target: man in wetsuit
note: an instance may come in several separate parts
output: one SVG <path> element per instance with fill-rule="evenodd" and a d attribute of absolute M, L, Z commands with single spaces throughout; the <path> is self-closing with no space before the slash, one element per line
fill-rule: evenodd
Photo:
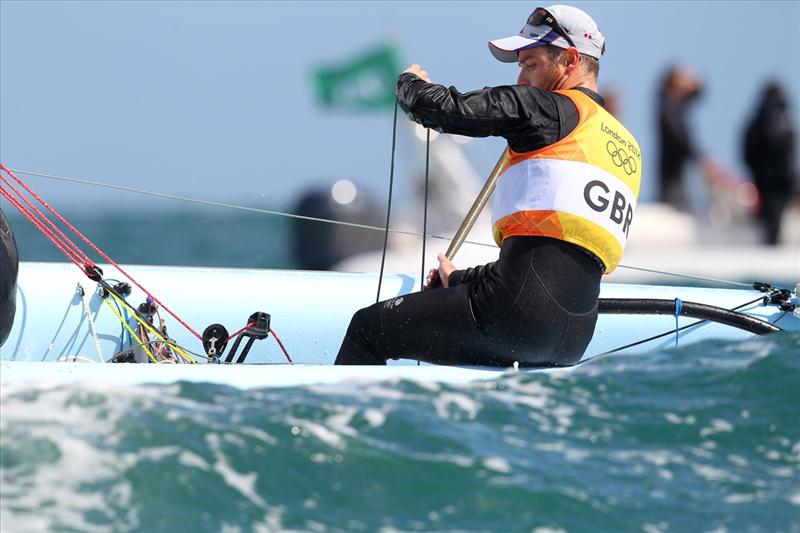
<path fill-rule="evenodd" d="M 385 364 L 387 359 L 410 358 L 438 364 L 497 366 L 564 366 L 579 361 L 594 332 L 601 276 L 617 267 L 629 231 L 639 189 L 642 165 L 638 142 L 620 123 L 604 109 L 596 81 L 605 38 L 589 15 L 573 7 L 560 5 L 536 9 L 518 35 L 489 42 L 490 51 L 499 61 L 519 63 L 521 71 L 517 85 L 493 87 L 467 93 L 431 83 L 426 72 L 415 64 L 398 77 L 397 94 L 401 106 L 414 121 L 440 131 L 475 137 L 500 136 L 508 141 L 511 159 L 497 183 L 493 201 L 494 236 L 501 249 L 497 262 L 460 271 L 441 253 L 438 272 L 444 288 L 405 295 L 360 310 L 354 314 L 337 357 L 336 364 Z"/>

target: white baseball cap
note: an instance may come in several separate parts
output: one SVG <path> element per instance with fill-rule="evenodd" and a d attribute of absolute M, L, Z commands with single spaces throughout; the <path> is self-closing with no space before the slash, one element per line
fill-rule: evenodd
<path fill-rule="evenodd" d="M 564 5 L 554 5 L 545 8 L 539 7 L 534 10 L 518 35 L 489 41 L 489 48 L 494 57 L 503 62 L 514 63 L 518 61 L 518 51 L 546 45 L 551 45 L 566 49 L 576 47 L 580 53 L 599 59 L 605 50 L 605 39 L 594 20 L 585 12 L 575 7 Z"/>

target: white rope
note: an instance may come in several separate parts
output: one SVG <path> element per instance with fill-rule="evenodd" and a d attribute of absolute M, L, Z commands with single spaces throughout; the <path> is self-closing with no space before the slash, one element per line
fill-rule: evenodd
<path fill-rule="evenodd" d="M 84 311 L 87 317 L 97 353 L 101 363 L 105 363 L 95 325 L 90 308 L 89 307 L 88 297 L 84 288 L 81 283 L 78 283 L 79 293 L 80 291 Z"/>
<path fill-rule="evenodd" d="M 10 169 L 15 173 L 74 183 L 118 190 L 155 197 L 202 205 L 232 209 L 255 213 L 282 216 L 290 218 L 340 225 L 357 228 L 381 231 L 388 231 L 383 227 L 375 226 L 300 215 L 284 212 L 192 198 L 123 186 L 82 179 L 71 178 L 18 169 Z M 658 270 L 622 264 L 617 267 L 639 271 L 694 280 L 752 288 L 751 284 Z M 423 237 L 421 233 L 401 230 L 389 229 L 390 233 L 419 237 Z M 495 248 L 497 244 L 465 240 L 464 244 Z M 424 237 L 449 241 L 450 237 L 429 234 Z"/>
<path fill-rule="evenodd" d="M 751 289 L 753 288 L 751 284 L 711 278 L 690 275 L 657 270 L 640 267 L 630 266 L 619 263 L 618 268 L 622 268 L 646 272 L 659 274 L 667 276 L 672 276 L 691 279 L 718 283 L 744 287 Z"/>

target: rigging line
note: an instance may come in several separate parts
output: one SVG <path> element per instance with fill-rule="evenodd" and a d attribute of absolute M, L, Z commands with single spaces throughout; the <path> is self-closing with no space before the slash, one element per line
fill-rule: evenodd
<path fill-rule="evenodd" d="M 288 362 L 293 365 L 294 363 L 284 345 L 280 338 L 277 334 L 276 331 L 269 327 L 269 331 L 272 335 L 283 352 Z"/>
<path fill-rule="evenodd" d="M 146 343 L 143 343 L 139 336 L 134 332 L 128 323 L 124 320 L 119 312 L 111 306 L 111 304 L 108 299 L 103 299 L 103 300 L 109 308 L 112 311 L 123 326 L 123 327 L 127 329 L 128 333 L 133 339 L 137 341 L 137 346 L 141 346 L 143 350 L 147 355 L 153 362 L 157 362 L 157 360 L 151 353 L 148 347 L 152 342 L 159 342 L 157 341 L 150 341 Z"/>
<path fill-rule="evenodd" d="M 385 234 L 379 274 L 378 286 L 376 298 L 376 303 L 380 302 L 380 295 L 383 276 L 385 265 L 385 261 L 388 245 L 389 228 L 391 209 L 393 184 L 394 178 L 396 143 L 397 125 L 398 105 L 398 101 L 395 97 L 395 102 L 393 119 L 392 134 L 391 158 L 390 165 L 389 186 L 387 208 Z"/>
<path fill-rule="evenodd" d="M 124 325 L 121 325 L 121 330 L 119 344 L 119 351 L 123 350 L 124 343 L 126 331 L 124 328 Z M 121 315 L 122 311 L 118 304 L 114 300 L 114 304 L 117 308 L 117 310 Z M 128 342 L 131 343 L 133 342 L 128 332 Z M 127 309 L 125 313 L 127 319 Z"/>
<path fill-rule="evenodd" d="M 784 311 L 773 323 L 773 325 L 777 325 L 779 321 L 780 321 L 790 312 L 788 311 Z"/>
<path fill-rule="evenodd" d="M 425 285 L 425 273 L 426 267 L 425 263 L 426 243 L 428 209 L 429 185 L 429 167 L 430 145 L 430 129 L 426 127 L 426 148 L 425 171 L 424 200 L 423 220 L 422 243 L 421 275 L 420 280 L 420 290 L 423 290 Z"/>
<path fill-rule="evenodd" d="M 73 306 L 73 302 L 71 301 L 67 303 L 67 307 L 59 325 L 51 339 L 48 344 L 45 352 L 40 361 L 45 361 L 47 357 L 52 350 L 54 346 L 55 342 L 59 335 L 63 327 L 66 322 L 71 309 Z M 23 319 L 23 328 L 24 326 L 24 317 Z M 76 288 L 76 296 L 78 290 Z M 70 300 L 74 300 L 74 296 L 73 298 Z M 16 353 L 16 350 L 13 352 Z M 24 303 L 24 296 L 23 301 Z"/>
<path fill-rule="evenodd" d="M 0 188 L 0 193 L 37 229 L 43 234 L 45 238 L 49 241 L 71 261 L 77 266 L 83 270 L 84 264 L 81 259 L 54 234 L 24 206 L 18 200 L 13 197 L 4 189 Z"/>
<path fill-rule="evenodd" d="M 5 170 L 24 190 L 38 201 L 54 215 L 60 222 L 66 226 L 77 236 L 140 289 L 158 304 L 197 338 L 202 340 L 202 336 L 156 297 L 145 288 L 119 265 L 52 207 L 42 198 L 33 191 L 11 171 L 0 162 L 0 169 Z M 96 268 L 93 262 L 89 262 L 83 270 L 91 280 L 92 276 L 88 274 L 90 269 L 95 270 L 95 274 L 97 274 Z M 110 292 L 109 287 L 104 287 Z"/>
<path fill-rule="evenodd" d="M 1 186 L 0 187 L 0 194 L 8 200 L 32 225 L 42 233 L 44 237 L 68 258 L 80 268 L 83 268 L 86 262 L 92 263 L 87 256 L 66 236 L 60 237 L 43 223 L 42 219 L 36 217 L 32 211 Z M 49 220 L 44 217 L 49 223 Z"/>
<path fill-rule="evenodd" d="M 81 297 L 84 312 L 88 320 L 94 343 L 100 363 L 105 363 L 105 361 L 101 348 L 99 339 L 94 321 L 89 304 L 89 299 L 82 284 L 78 283 L 79 292 Z"/>
<path fill-rule="evenodd" d="M 82 258 L 86 262 L 93 264 L 88 257 L 72 239 L 65 234 L 24 195 L 6 178 L 0 172 L 0 179 L 5 183 L 29 206 L 56 231 L 67 245 L 71 246 L 75 254 Z M 79 236 L 79 232 L 42 198 L 33 191 L 11 171 L 0 162 L 0 171 L 4 171 L 10 176 L 32 197 L 36 200 L 59 220 Z M 6 191 L 3 196 L 10 197 Z"/>
<path fill-rule="evenodd" d="M 752 284 L 718 279 L 671 272 L 652 269 L 642 267 L 630 266 L 622 264 L 618 264 L 617 268 L 623 268 L 627 269 L 659 274 L 661 275 L 679 277 L 703 281 L 708 281 L 723 284 L 752 288 Z"/>
<path fill-rule="evenodd" d="M 0 172 L 0 180 L 8 186 L 28 207 L 24 206 L 5 189 L 0 185 L 0 192 L 5 197 L 38 229 L 54 244 L 57 246 L 56 241 L 64 248 L 69 249 L 71 255 L 84 262 L 91 262 L 86 254 L 66 235 L 43 213 L 23 194 L 8 180 Z M 34 216 L 34 210 L 38 217 Z M 45 226 L 45 221 L 49 226 Z"/>
<path fill-rule="evenodd" d="M 576 366 L 582 364 L 586 363 L 597 358 L 607 356 L 625 349 L 633 347 L 673 334 L 707 322 L 709 320 L 699 320 L 692 323 L 688 324 L 676 329 L 671 329 L 660 334 L 644 339 L 598 354 L 589 357 L 576 363 Z M 753 300 L 729 309 L 731 311 L 736 311 L 748 305 L 764 300 L 764 296 L 762 296 Z"/>
<path fill-rule="evenodd" d="M 255 322 L 250 322 L 243 327 L 232 334 L 229 335 L 227 339 L 225 339 L 224 343 L 226 343 L 247 329 L 255 325 L 257 323 Z"/>
<path fill-rule="evenodd" d="M 425 290 L 425 270 L 426 242 L 428 209 L 429 189 L 429 173 L 430 151 L 430 128 L 426 128 L 426 145 L 425 168 L 424 204 L 423 215 L 422 246 L 421 268 L 420 285 L 420 291 Z M 417 366 L 420 366 L 421 361 L 417 359 Z"/>
<path fill-rule="evenodd" d="M 132 313 L 132 315 L 138 323 L 142 325 L 147 330 L 148 330 L 163 342 L 169 338 L 160 332 L 152 325 L 142 318 L 138 312 L 123 298 L 118 295 L 115 290 L 106 284 L 101 284 L 106 291 L 124 308 L 128 308 Z M 192 360 L 193 363 L 197 361 Z"/>
<path fill-rule="evenodd" d="M 20 174 L 117 190 L 189 203 L 237 210 L 261 214 L 280 216 L 302 220 L 340 225 L 350 227 L 417 237 L 422 236 L 416 232 L 369 225 L 302 215 L 273 210 L 199 199 L 117 185 L 82 179 L 64 177 L 19 169 L 7 169 Z M 662 275 L 751 288 L 751 284 L 678 273 L 628 265 L 620 263 L 617 267 Z M 493 248 L 497 247 L 496 243 L 491 243 L 469 240 L 465 240 L 464 244 Z M 431 234 L 424 237 L 434 239 L 451 241 L 452 237 Z"/>
<path fill-rule="evenodd" d="M 301 220 L 326 223 L 356 228 L 386 232 L 388 228 L 344 221 L 301 215 L 274 210 L 265 209 L 187 197 L 176 195 L 99 182 L 74 178 L 70 178 L 17 169 L 9 169 L 17 173 L 27 175 L 62 181 L 106 188 L 161 198 L 213 207 L 225 208 L 261 214 L 280 216 Z M 389 233 L 418 237 L 422 235 L 417 232 L 394 229 L 388 229 Z M 496 244 L 492 243 L 473 241 L 464 241 L 468 244 L 492 248 L 496 248 Z M 430 234 L 425 237 L 442 240 L 451 240 L 451 237 Z"/>
<path fill-rule="evenodd" d="M 124 337 L 126 332 L 123 325 L 121 328 L 121 332 L 119 346 L 119 351 L 123 351 L 124 341 Z M 128 319 L 127 309 L 121 309 L 115 300 L 113 303 L 117 307 L 117 311 L 121 314 L 124 310 L 126 323 Z M 106 278 L 105 281 L 108 283 L 120 283 L 120 280 L 110 278 Z M 133 342 L 128 333 L 128 340 L 129 344 Z"/>

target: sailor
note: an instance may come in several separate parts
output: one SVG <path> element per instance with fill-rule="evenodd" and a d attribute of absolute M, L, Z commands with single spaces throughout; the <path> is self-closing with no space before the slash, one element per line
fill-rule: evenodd
<path fill-rule="evenodd" d="M 634 136 L 604 108 L 597 86 L 600 58 L 605 48 L 605 39 L 594 20 L 584 11 L 570 6 L 558 5 L 535 9 L 518 35 L 488 42 L 491 53 L 502 62 L 517 63 L 521 69 L 517 85 L 490 87 L 466 93 L 431 82 L 426 71 L 413 64 L 398 78 L 397 95 L 402 108 L 412 120 L 437 131 L 475 137 L 498 136 L 507 139 L 511 161 L 498 179 L 493 199 L 493 232 L 501 251 L 497 262 L 460 271 L 441 253 L 438 273 L 444 288 L 403 295 L 355 312 L 336 359 L 336 364 L 385 364 L 387 359 L 410 358 L 437 364 L 492 366 L 566 366 L 578 362 L 594 334 L 601 276 L 612 272 L 620 260 L 631 225 L 639 190 L 642 165 L 640 148 Z"/>
<path fill-rule="evenodd" d="M 2 210 L 0 210 L 0 347 L 4 343 L 8 336 L 12 327 L 16 309 L 16 285 L 18 269 L 18 252 L 14 236 L 10 226 Z"/>

